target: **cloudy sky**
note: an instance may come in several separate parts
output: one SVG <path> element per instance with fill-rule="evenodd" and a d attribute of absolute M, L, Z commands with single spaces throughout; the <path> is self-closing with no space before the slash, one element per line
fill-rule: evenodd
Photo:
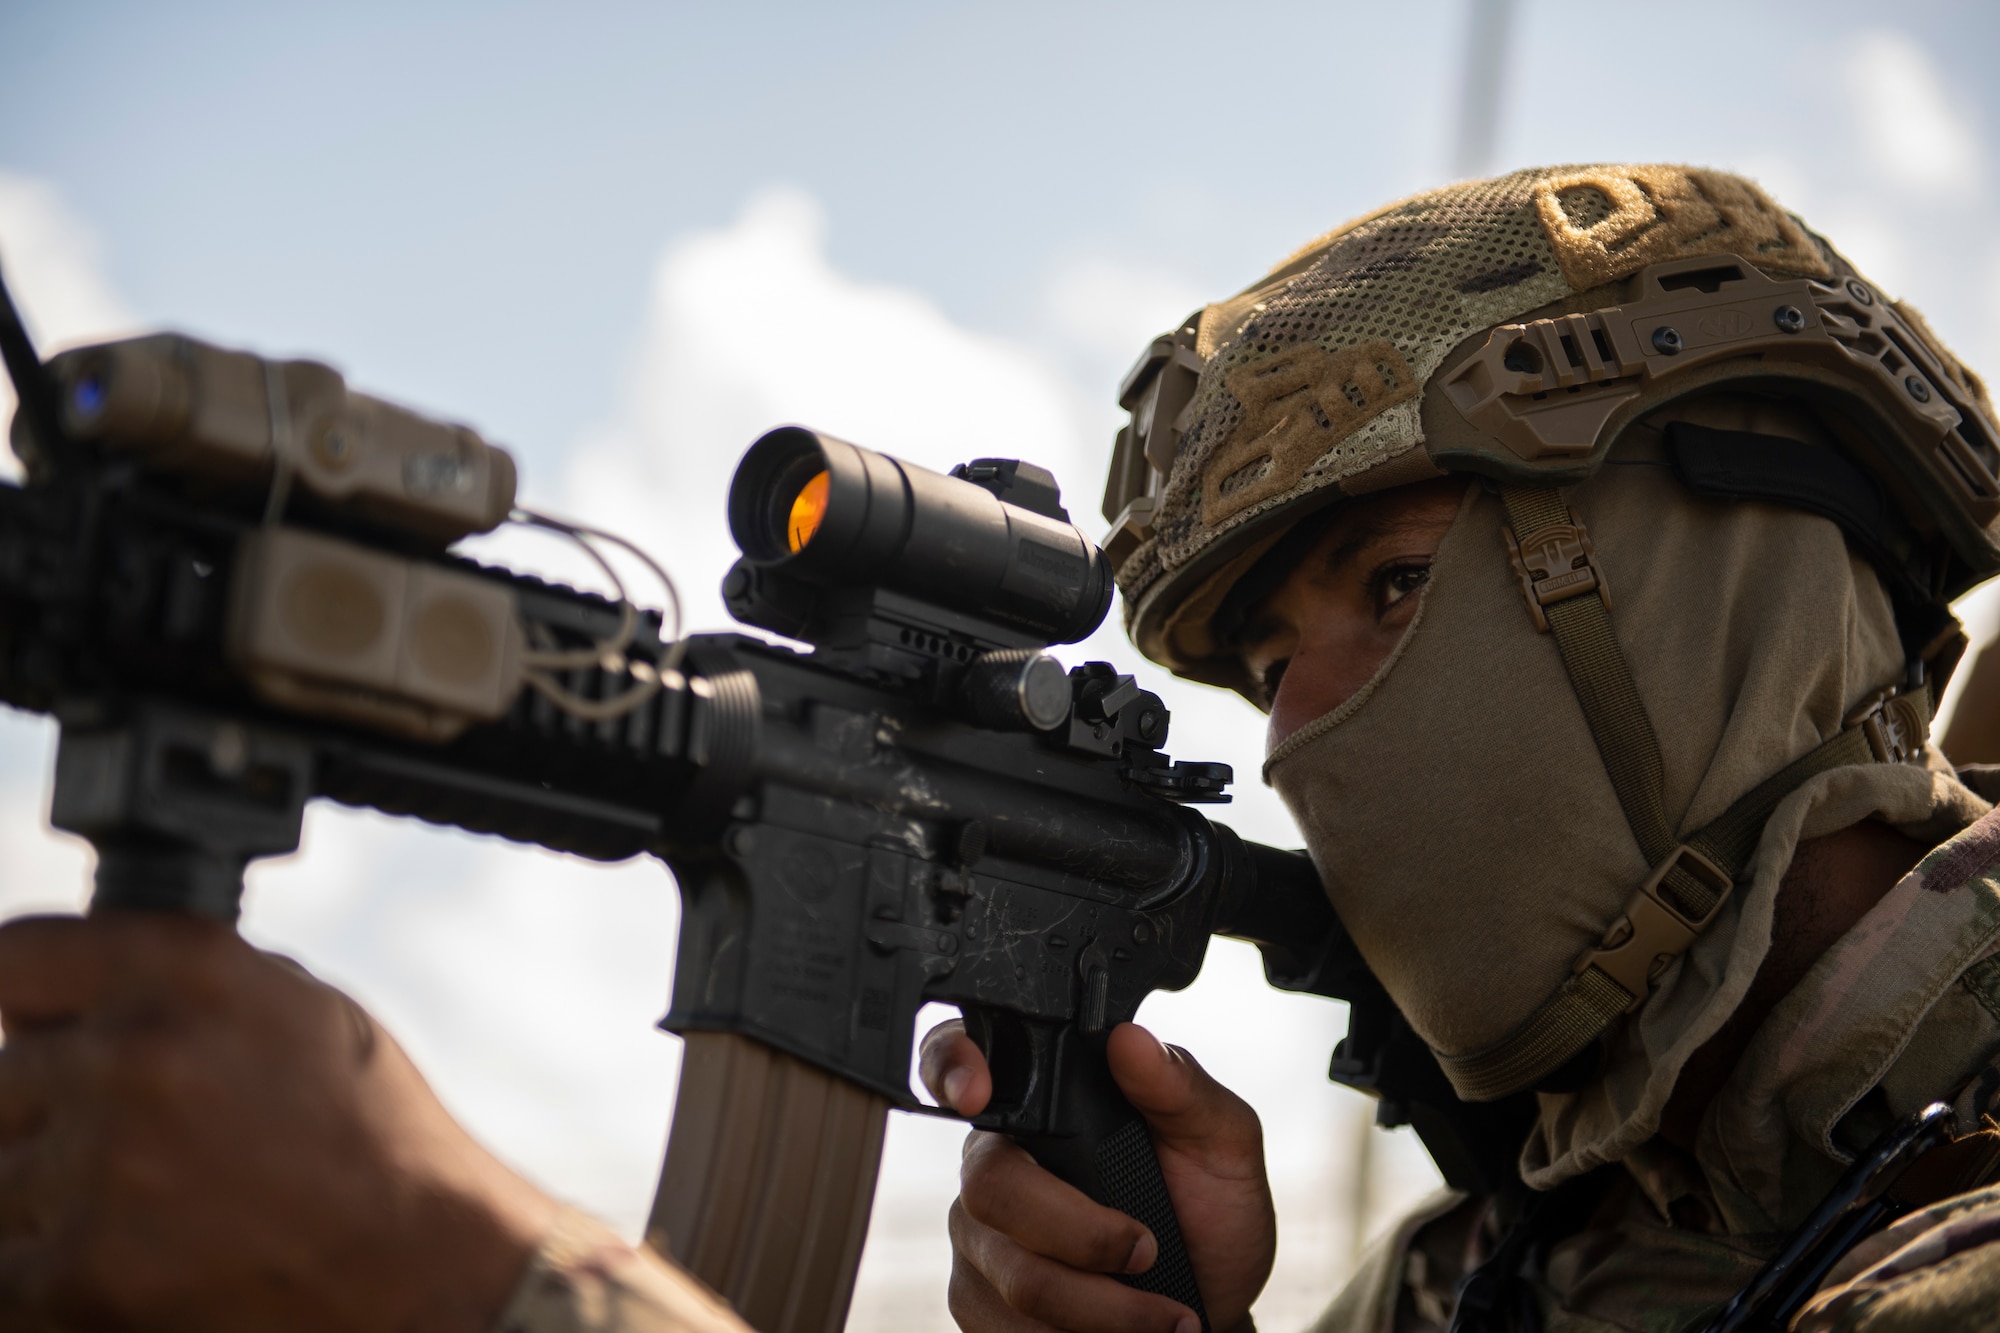
<path fill-rule="evenodd" d="M 1055 468 L 1077 513 L 1092 515 L 1115 418 L 1110 389 L 1146 339 L 1344 217 L 1451 177 L 1469 11 L 1464 0 L 1355 3 L 531 5 L 22 3 L 0 6 L 0 259 L 47 346 L 153 326 L 340 365 L 358 386 L 473 424 L 523 459 L 527 500 L 629 533 L 673 567 L 699 628 L 722 624 L 713 586 L 731 555 L 719 515 L 724 484 L 743 445 L 768 426 L 793 419 L 939 467 L 973 455 L 1021 455 Z M 1879 283 L 1917 304 L 1977 368 L 2000 369 L 2000 250 L 1993 227 L 2000 11 L 1970 3 L 1861 3 L 1581 5 L 1519 0 L 1504 58 L 1492 169 L 1549 161 L 1667 159 L 1743 169 L 1833 237 Z M 649 1196 L 672 1097 L 676 1043 L 652 1030 L 669 987 L 675 897 L 657 865 L 598 866 L 324 808 L 309 817 L 304 853 L 256 872 L 244 929 L 349 988 L 399 1032 L 455 1111 L 543 1185 L 635 1231 Z M 1266 1118 L 1284 1215 L 1280 1270 L 1259 1317 L 1271 1328 L 1301 1323 L 1349 1263 L 1360 1103 L 1322 1078 L 1343 1021 L 1337 1006 L 1268 992 L 1248 952 L 1218 946 L 1203 980 L 1145 1015 L 1249 1096 Z M 854 1326 L 944 1328 L 942 1219 L 959 1137 L 949 1125 L 897 1118 Z M 78 904 L 88 873 L 83 850 L 42 830 L 51 733 L 38 719 L 0 718 L 0 911 Z M 1148 675 L 1174 709 L 1177 755 L 1230 760 L 1248 780 L 1228 817 L 1250 837 L 1296 841 L 1256 773 L 1262 720 L 1236 700 Z M 1399 1135 L 1377 1144 L 1369 1226 L 1428 1184 L 1420 1152 Z M 1135 655 L 1108 631 L 1086 650 L 1131 665 Z M 510 544 L 509 557 L 560 565 L 554 553 Z"/>

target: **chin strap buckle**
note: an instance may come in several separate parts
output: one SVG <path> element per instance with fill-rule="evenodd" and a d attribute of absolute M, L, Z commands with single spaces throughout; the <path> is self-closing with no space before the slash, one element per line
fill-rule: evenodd
<path fill-rule="evenodd" d="M 1706 855 L 1683 843 L 1657 866 L 1595 948 L 1582 954 L 1572 969 L 1578 975 L 1593 967 L 1605 973 L 1632 997 L 1626 1013 L 1638 1008 L 1661 973 L 1688 949 L 1713 920 L 1733 891 L 1733 878 Z"/>
<path fill-rule="evenodd" d="M 1925 688 L 1913 693 L 1902 692 L 1898 687 L 1886 687 L 1866 697 L 1844 720 L 1843 729 L 1858 729 L 1865 737 L 1877 762 L 1901 764 L 1922 756 L 1926 750 L 1930 731 L 1929 691 Z"/>
<path fill-rule="evenodd" d="M 1572 518 L 1571 522 L 1547 524 L 1518 539 L 1512 527 L 1503 528 L 1511 563 L 1538 631 L 1546 633 L 1550 628 L 1544 607 L 1575 597 L 1597 592 L 1608 610 L 1611 605 L 1610 591 L 1585 526 Z"/>

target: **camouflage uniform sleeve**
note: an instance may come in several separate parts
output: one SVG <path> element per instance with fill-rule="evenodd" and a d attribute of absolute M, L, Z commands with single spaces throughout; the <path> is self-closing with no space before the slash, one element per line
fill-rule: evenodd
<path fill-rule="evenodd" d="M 2000 1185 L 1953 1197 L 1902 1219 L 1857 1247 L 1840 1262 L 1794 1323 L 1796 1333 L 1949 1333 L 2000 1328 Z"/>
<path fill-rule="evenodd" d="M 1308 1333 L 1441 1333 L 1451 1320 L 1450 1299 L 1456 1281 L 1466 1268 L 1468 1233 L 1475 1228 L 1487 1201 L 1444 1189 L 1423 1202 L 1368 1248 L 1358 1267 L 1332 1303 L 1313 1324 Z"/>
<path fill-rule="evenodd" d="M 751 1333 L 727 1303 L 679 1268 L 646 1250 L 633 1248 L 595 1220 L 566 1209 L 531 1261 L 495 1329 L 495 1333 Z"/>

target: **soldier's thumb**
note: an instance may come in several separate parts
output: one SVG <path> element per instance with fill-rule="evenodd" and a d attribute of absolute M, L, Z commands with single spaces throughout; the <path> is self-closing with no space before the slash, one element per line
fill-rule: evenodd
<path fill-rule="evenodd" d="M 1172 1148 L 1200 1160 L 1214 1169 L 1230 1171 L 1245 1160 L 1261 1161 L 1261 1127 L 1251 1106 L 1214 1080 L 1184 1049 L 1163 1044 L 1147 1030 L 1129 1022 L 1115 1029 L 1108 1040 L 1107 1055 L 1112 1075 L 1133 1106 L 1147 1119 L 1159 1148 Z"/>

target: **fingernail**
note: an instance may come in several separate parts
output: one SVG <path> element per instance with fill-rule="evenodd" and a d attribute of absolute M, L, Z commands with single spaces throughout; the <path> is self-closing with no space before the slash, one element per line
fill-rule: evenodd
<path fill-rule="evenodd" d="M 1152 1050 L 1157 1053 L 1163 1049 L 1163 1045 L 1157 1036 L 1148 1029 L 1136 1023 L 1129 1022 L 1119 1025 L 1119 1031 L 1129 1027 L 1135 1032 L 1141 1035 Z"/>
<path fill-rule="evenodd" d="M 946 1073 L 943 1079 L 944 1100 L 951 1109 L 957 1109 L 960 1099 L 971 1079 L 971 1072 L 963 1068 L 954 1068 Z"/>
<path fill-rule="evenodd" d="M 1193 1315 L 1182 1317 L 1176 1324 L 1174 1333 L 1201 1333 L 1200 1323 Z"/>
<path fill-rule="evenodd" d="M 1129 1274 L 1141 1273 L 1151 1268 L 1157 1258 L 1157 1243 L 1151 1232 L 1143 1233 L 1135 1243 L 1125 1263 L 1123 1271 Z M 1183 1333 L 1178 1327 L 1175 1333 Z M 1198 1327 L 1194 1333 L 1200 1333 Z"/>

